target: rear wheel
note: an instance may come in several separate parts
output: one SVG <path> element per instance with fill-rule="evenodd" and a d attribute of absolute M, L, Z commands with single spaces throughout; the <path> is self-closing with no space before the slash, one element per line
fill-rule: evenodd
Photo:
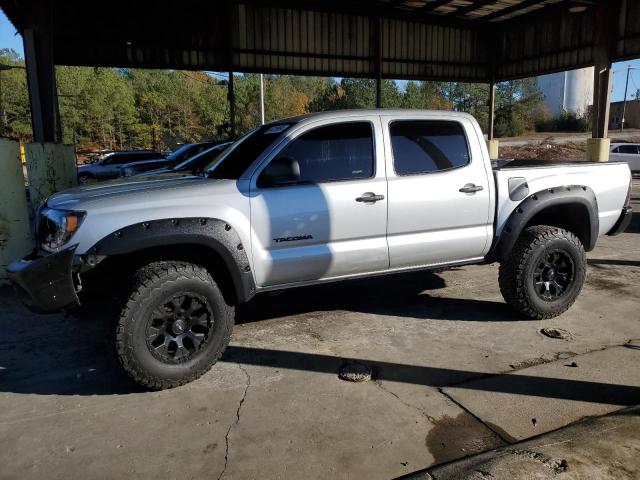
<path fill-rule="evenodd" d="M 85 185 L 90 183 L 94 181 L 94 177 L 92 175 L 85 173 L 81 173 L 83 174 L 78 175 L 78 183 L 81 185 Z"/>
<path fill-rule="evenodd" d="M 175 387 L 192 381 L 208 371 L 221 355 L 229 342 L 234 322 L 234 308 L 226 303 L 222 294 L 212 277 L 202 266 L 184 262 L 156 262 L 141 268 L 135 276 L 133 291 L 121 313 L 117 333 L 117 350 L 122 365 L 135 381 L 148 388 L 163 389 Z"/>
<path fill-rule="evenodd" d="M 583 246 L 580 241 L 573 233 L 560 228 L 549 226 L 534 226 L 526 229 L 521 235 L 509 256 L 500 266 L 499 279 L 501 293 L 508 304 L 529 318 L 536 319 L 543 319 L 555 317 L 566 311 L 575 301 L 583 286 L 586 274 L 586 257 Z"/>

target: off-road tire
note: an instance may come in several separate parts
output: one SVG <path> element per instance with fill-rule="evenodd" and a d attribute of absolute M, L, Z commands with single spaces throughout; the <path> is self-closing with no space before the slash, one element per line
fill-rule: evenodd
<path fill-rule="evenodd" d="M 509 305 L 528 318 L 541 320 L 556 317 L 564 312 L 573 305 L 583 286 L 586 275 L 586 257 L 583 245 L 573 233 L 557 227 L 541 225 L 529 227 L 524 230 L 506 259 L 501 264 L 499 270 L 499 283 L 502 296 Z M 534 276 L 534 270 L 545 254 L 555 250 L 559 250 L 570 257 L 573 262 L 573 279 L 562 296 L 552 301 L 546 301 L 535 291 Z"/>
<path fill-rule="evenodd" d="M 126 372 L 139 384 L 149 389 L 160 390 L 176 387 L 195 380 L 208 371 L 220 357 L 229 343 L 234 323 L 234 307 L 228 304 L 210 273 L 205 268 L 192 263 L 173 261 L 151 263 L 139 269 L 134 276 L 132 290 L 120 315 L 116 333 L 116 349 L 121 364 Z M 165 363 L 152 354 L 147 342 L 147 326 L 153 311 L 169 297 L 191 291 L 205 298 L 213 313 L 213 323 L 210 334 L 211 338 L 202 349 L 182 363 Z"/>

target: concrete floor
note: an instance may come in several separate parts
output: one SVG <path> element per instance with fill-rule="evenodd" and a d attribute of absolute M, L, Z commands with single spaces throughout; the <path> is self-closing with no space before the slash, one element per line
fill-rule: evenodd
<path fill-rule="evenodd" d="M 27 312 L 6 289 L 0 295 L 0 478 L 202 478 L 390 478 L 528 438 L 589 416 L 640 403 L 639 343 L 628 342 L 640 338 L 640 219 L 637 213 L 631 231 L 615 238 L 604 237 L 590 254 L 587 283 L 575 306 L 559 318 L 545 321 L 523 321 L 504 304 L 497 287 L 497 266 L 469 266 L 438 273 L 418 273 L 293 290 L 277 296 L 263 296 L 238 309 L 238 322 L 230 345 L 221 362 L 200 380 L 175 390 L 146 393 L 127 380 L 108 354 L 105 331 L 112 326 L 106 319 L 81 319 L 59 315 L 39 316 Z M 340 380 L 336 373 L 347 360 L 372 366 L 376 380 L 355 384 Z M 570 334 L 566 340 L 547 338 L 539 332 L 544 327 L 562 328 Z M 633 197 L 640 202 L 638 187 Z"/>
<path fill-rule="evenodd" d="M 514 445 L 510 445 L 481 454 L 439 466 L 404 477 L 408 480 L 440 480 L 445 479 L 468 480 L 496 479 L 515 480 L 581 480 L 586 479 L 609 480 L 637 480 L 640 476 L 640 407 L 633 407 L 604 416 L 592 417 L 586 420 Z"/>

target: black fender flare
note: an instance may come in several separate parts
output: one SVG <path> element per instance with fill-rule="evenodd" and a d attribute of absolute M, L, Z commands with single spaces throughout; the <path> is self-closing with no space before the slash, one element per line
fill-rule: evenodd
<path fill-rule="evenodd" d="M 494 241 L 494 246 L 488 257 L 492 261 L 501 261 L 510 253 L 523 230 L 532 218 L 537 214 L 550 207 L 565 205 L 580 205 L 586 208 L 589 218 L 589 224 L 586 230 L 586 240 L 584 246 L 587 251 L 592 250 L 595 246 L 599 230 L 598 206 L 596 196 L 591 187 L 580 185 L 569 185 L 550 188 L 533 193 L 524 199 L 511 213 L 501 233 Z"/>
<path fill-rule="evenodd" d="M 91 255 L 102 257 L 134 253 L 148 248 L 178 245 L 198 245 L 210 248 L 222 259 L 231 277 L 236 298 L 238 302 L 245 302 L 251 299 L 256 293 L 256 287 L 246 251 L 237 232 L 230 224 L 222 220 L 213 218 L 177 218 L 156 220 L 134 224 L 118 230 L 101 239 L 87 252 Z"/>

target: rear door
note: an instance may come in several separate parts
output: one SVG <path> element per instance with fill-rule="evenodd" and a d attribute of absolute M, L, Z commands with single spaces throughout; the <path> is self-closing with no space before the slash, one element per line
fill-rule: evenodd
<path fill-rule="evenodd" d="M 257 285 L 269 286 L 331 278 L 387 269 L 389 260 L 386 239 L 387 201 L 384 155 L 379 116 L 365 117 L 349 117 L 348 121 L 326 124 L 327 120 L 308 125 L 293 133 L 294 137 L 259 168 L 251 182 L 251 220 L 253 232 L 252 248 Z M 271 160 L 281 156 L 297 160 L 300 166 L 300 183 L 291 185 L 259 188 L 257 180 L 262 170 Z"/>
<path fill-rule="evenodd" d="M 446 118 L 440 115 L 432 119 L 419 117 L 410 119 L 383 116 L 384 137 L 390 139 L 386 146 L 389 202 L 388 239 L 391 268 L 404 268 L 474 260 L 483 257 L 489 248 L 492 235 L 491 186 L 492 178 L 485 162 L 477 131 L 470 119 L 458 116 Z"/>

